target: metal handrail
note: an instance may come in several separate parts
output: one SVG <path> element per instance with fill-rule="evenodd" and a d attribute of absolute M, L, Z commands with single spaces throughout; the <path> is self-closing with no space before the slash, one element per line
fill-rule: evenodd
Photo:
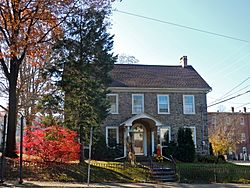
<path fill-rule="evenodd" d="M 125 154 L 124 156 L 115 158 L 114 160 L 117 161 L 115 160 L 126 159 L 127 156 Z"/>
<path fill-rule="evenodd" d="M 174 165 L 174 168 L 176 174 L 176 161 L 174 159 L 172 155 L 170 155 L 171 158 Z"/>

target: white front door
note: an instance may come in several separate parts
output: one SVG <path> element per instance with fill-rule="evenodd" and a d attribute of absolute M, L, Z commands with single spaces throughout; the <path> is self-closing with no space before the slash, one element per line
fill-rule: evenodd
<path fill-rule="evenodd" d="M 132 138 L 133 148 L 136 156 L 137 155 L 147 155 L 147 144 L 146 135 L 146 131 L 145 127 L 141 124 L 135 124 L 134 126 L 133 124 L 132 131 L 133 135 Z"/>

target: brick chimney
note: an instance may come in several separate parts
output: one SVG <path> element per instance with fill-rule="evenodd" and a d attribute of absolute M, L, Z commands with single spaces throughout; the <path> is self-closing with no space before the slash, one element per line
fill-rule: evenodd
<path fill-rule="evenodd" d="M 234 112 L 234 107 L 231 107 L 231 110 L 233 114 Z"/>
<path fill-rule="evenodd" d="M 182 56 L 180 59 L 180 63 L 183 68 L 187 67 L 187 56 Z"/>
<path fill-rule="evenodd" d="M 245 114 L 247 111 L 245 106 L 243 109 Z"/>

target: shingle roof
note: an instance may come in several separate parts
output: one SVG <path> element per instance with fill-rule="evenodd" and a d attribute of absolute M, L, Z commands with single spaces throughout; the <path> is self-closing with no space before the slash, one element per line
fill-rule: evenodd
<path fill-rule="evenodd" d="M 189 65 L 184 68 L 181 66 L 169 66 L 155 65 L 121 64 L 115 64 L 111 74 L 113 81 L 111 84 L 111 87 L 129 87 L 152 88 L 192 88 L 210 90 L 211 88 L 205 81 L 196 71 L 193 67 Z"/>

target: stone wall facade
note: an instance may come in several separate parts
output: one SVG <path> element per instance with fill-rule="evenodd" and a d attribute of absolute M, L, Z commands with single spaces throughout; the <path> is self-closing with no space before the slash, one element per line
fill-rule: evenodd
<path fill-rule="evenodd" d="M 180 127 L 195 127 L 196 131 L 196 152 L 200 154 L 208 154 L 208 137 L 207 114 L 207 108 L 206 93 L 201 91 L 189 92 L 180 91 L 176 92 L 148 91 L 141 92 L 123 91 L 116 91 L 111 88 L 112 94 L 118 94 L 118 114 L 111 114 L 108 116 L 103 124 L 103 127 L 108 126 L 119 126 L 128 119 L 136 115 L 132 113 L 132 94 L 144 94 L 144 113 L 145 113 L 153 117 L 159 121 L 164 125 L 170 127 L 171 131 L 171 139 L 176 141 L 177 137 L 177 132 Z M 157 95 L 169 95 L 169 104 L 170 114 L 158 114 L 157 103 Z M 193 95 L 195 102 L 195 114 L 183 114 L 183 95 Z M 124 136 L 120 135 L 120 141 L 122 142 L 123 137 Z"/>

